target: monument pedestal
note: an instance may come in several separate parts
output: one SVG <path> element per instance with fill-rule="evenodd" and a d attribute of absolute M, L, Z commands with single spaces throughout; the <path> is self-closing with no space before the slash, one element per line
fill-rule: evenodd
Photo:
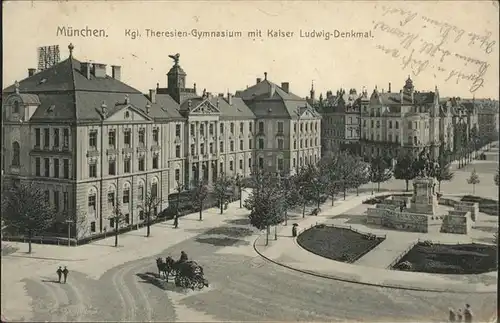
<path fill-rule="evenodd" d="M 437 196 L 435 192 L 435 187 L 436 183 L 434 178 L 422 177 L 418 177 L 413 180 L 414 193 L 413 191 L 413 202 L 411 206 L 411 212 L 424 214 L 435 215 L 437 210 L 438 204 Z"/>

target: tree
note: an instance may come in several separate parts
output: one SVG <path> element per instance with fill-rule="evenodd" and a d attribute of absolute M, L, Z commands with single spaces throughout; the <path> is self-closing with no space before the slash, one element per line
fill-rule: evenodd
<path fill-rule="evenodd" d="M 115 241 L 114 247 L 118 247 L 118 238 L 120 225 L 124 223 L 126 219 L 126 218 L 121 209 L 121 204 L 118 199 L 119 198 L 116 198 L 116 202 L 112 209 L 112 216 L 109 218 L 113 220 L 114 227 Z"/>
<path fill-rule="evenodd" d="M 261 230 L 266 229 L 266 246 L 269 242 L 270 225 L 277 225 L 283 221 L 284 199 L 277 181 L 271 178 L 270 174 L 258 174 L 255 178 L 255 187 L 252 191 L 249 197 L 245 200 L 244 205 L 250 212 L 249 218 L 251 225 Z"/>
<path fill-rule="evenodd" d="M 191 196 L 196 205 L 199 209 L 199 220 L 202 221 L 202 219 L 203 205 L 208 196 L 209 191 L 207 186 L 204 181 L 198 181 L 195 186 L 192 190 L 191 192 Z"/>
<path fill-rule="evenodd" d="M 50 205 L 47 198 L 46 192 L 44 192 L 32 182 L 15 185 L 3 191 L 2 198 L 2 217 L 7 228 L 19 232 L 25 232 L 27 235 L 29 248 L 28 253 L 32 253 L 32 240 L 35 235 L 41 233 L 53 225 L 55 217 L 55 211 Z"/>
<path fill-rule="evenodd" d="M 476 172 L 475 167 L 472 171 L 470 176 L 467 180 L 468 184 L 472 184 L 473 188 L 473 196 L 475 193 L 475 185 L 480 183 L 480 180 L 478 174 Z"/>
<path fill-rule="evenodd" d="M 373 183 L 377 183 L 377 191 L 380 191 L 380 183 L 384 182 L 388 180 L 392 177 L 392 173 L 387 163 L 382 157 L 378 156 L 371 160 L 370 167 L 370 179 Z"/>
<path fill-rule="evenodd" d="M 416 176 L 416 169 L 414 161 L 412 157 L 407 154 L 403 154 L 398 157 L 394 170 L 394 176 L 396 179 L 405 180 L 406 187 L 406 191 L 410 190 L 409 189 L 409 181 L 414 179 Z"/>
<path fill-rule="evenodd" d="M 353 187 L 356 188 L 356 195 L 359 196 L 359 186 L 363 185 L 364 184 L 369 183 L 369 164 L 365 163 L 362 159 L 363 158 L 357 157 L 355 161 L 351 178 L 352 184 Z"/>
<path fill-rule="evenodd" d="M 435 170 L 435 174 L 433 174 L 436 179 L 438 182 L 438 191 L 441 191 L 441 182 L 444 181 L 448 181 L 452 180 L 454 175 L 450 167 L 451 165 L 448 158 L 447 154 L 443 154 L 439 156 L 438 163 L 439 167 Z"/>
<path fill-rule="evenodd" d="M 288 215 L 288 210 L 289 210 L 300 204 L 301 199 L 300 198 L 299 193 L 294 181 L 293 177 L 286 177 L 280 179 L 280 190 L 284 203 L 284 216 L 285 226 L 287 225 Z"/>
<path fill-rule="evenodd" d="M 238 190 L 240 206 L 241 209 L 242 207 L 242 190 L 245 184 L 244 185 L 244 181 L 241 175 L 239 174 L 238 173 L 235 179 L 235 185 L 237 186 Z"/>
<path fill-rule="evenodd" d="M 80 237 L 85 237 L 90 233 L 90 229 L 89 221 L 87 217 L 86 212 L 79 208 L 75 212 L 67 211 L 63 211 L 63 216 L 64 221 L 67 226 L 68 240 L 68 247 L 71 243 L 71 237 L 73 233 L 75 237 L 77 245 Z"/>
<path fill-rule="evenodd" d="M 310 201 L 310 196 L 308 193 L 308 180 L 307 175 L 304 168 L 300 168 L 296 174 L 291 178 L 292 184 L 295 190 L 296 194 L 296 205 L 302 205 L 302 217 L 305 218 L 305 210 L 306 206 Z"/>
<path fill-rule="evenodd" d="M 309 164 L 306 168 L 305 173 L 305 177 L 311 179 L 305 183 L 309 183 L 306 185 L 307 189 L 306 194 L 310 195 L 310 200 L 316 203 L 318 210 L 322 201 L 322 197 L 326 192 L 328 181 L 326 176 L 322 173 L 320 168 L 315 165 Z"/>
<path fill-rule="evenodd" d="M 494 181 L 497 186 L 499 186 L 499 170 L 497 170 L 497 172 L 494 177 Z"/>
<path fill-rule="evenodd" d="M 228 199 L 229 194 L 230 196 L 229 190 L 231 190 L 233 186 L 233 183 L 230 178 L 221 173 L 221 175 L 217 178 L 213 184 L 213 191 L 218 203 L 220 207 L 220 213 L 223 214 L 224 206 L 225 203 Z"/>
<path fill-rule="evenodd" d="M 150 237 L 150 229 L 152 217 L 157 214 L 157 210 L 158 206 L 161 206 L 162 200 L 162 199 L 157 196 L 156 192 L 149 191 L 146 195 L 144 201 L 141 203 L 139 203 L 138 208 L 143 212 L 146 219 L 147 231 L 146 237 Z"/>

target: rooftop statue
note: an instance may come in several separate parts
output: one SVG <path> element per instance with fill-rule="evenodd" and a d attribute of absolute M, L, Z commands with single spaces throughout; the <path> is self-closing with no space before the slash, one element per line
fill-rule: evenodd
<path fill-rule="evenodd" d="M 174 55 L 167 55 L 174 60 L 174 64 L 177 65 L 178 65 L 180 56 L 180 54 L 178 53 Z"/>

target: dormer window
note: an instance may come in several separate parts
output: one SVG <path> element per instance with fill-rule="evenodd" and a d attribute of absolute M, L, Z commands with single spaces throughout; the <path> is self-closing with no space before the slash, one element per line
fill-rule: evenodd
<path fill-rule="evenodd" d="M 20 110 L 20 105 L 19 101 L 14 101 L 13 108 L 13 112 L 14 114 L 18 114 Z"/>
<path fill-rule="evenodd" d="M 130 116 L 130 115 L 129 111 L 126 111 L 125 113 L 125 117 L 127 120 Z"/>

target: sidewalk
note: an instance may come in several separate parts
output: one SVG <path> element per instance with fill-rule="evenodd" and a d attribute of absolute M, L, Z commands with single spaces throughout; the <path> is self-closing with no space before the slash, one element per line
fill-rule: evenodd
<path fill-rule="evenodd" d="M 271 233 L 269 246 L 265 246 L 265 232 L 254 241 L 254 250 L 264 258 L 278 265 L 301 272 L 325 278 L 368 285 L 411 290 L 460 293 L 497 293 L 497 272 L 478 275 L 443 275 L 396 271 L 383 269 L 387 263 L 393 260 L 386 257 L 380 261 L 379 268 L 344 263 L 331 260 L 311 253 L 299 246 L 296 241 L 291 235 L 291 226 L 281 226 L 278 230 L 278 240 L 276 241 Z M 294 222 L 299 224 L 300 232 L 318 223 L 331 222 L 330 215 L 338 215 L 358 205 L 364 200 L 373 195 L 363 194 L 358 197 L 354 196 L 347 197 L 345 201 L 337 201 L 334 207 L 327 207 L 317 216 L 308 216 L 304 219 L 298 219 Z M 396 240 L 409 234 L 405 232 L 395 235 Z M 366 260 L 359 259 L 367 263 L 373 261 L 368 252 Z M 408 240 L 415 240 L 419 238 L 410 234 Z M 375 196 L 387 194 L 382 192 L 374 194 Z M 390 244 L 383 248 L 390 248 Z M 470 276 L 474 276 L 472 282 Z M 450 237 L 451 240 L 457 237 Z"/>

